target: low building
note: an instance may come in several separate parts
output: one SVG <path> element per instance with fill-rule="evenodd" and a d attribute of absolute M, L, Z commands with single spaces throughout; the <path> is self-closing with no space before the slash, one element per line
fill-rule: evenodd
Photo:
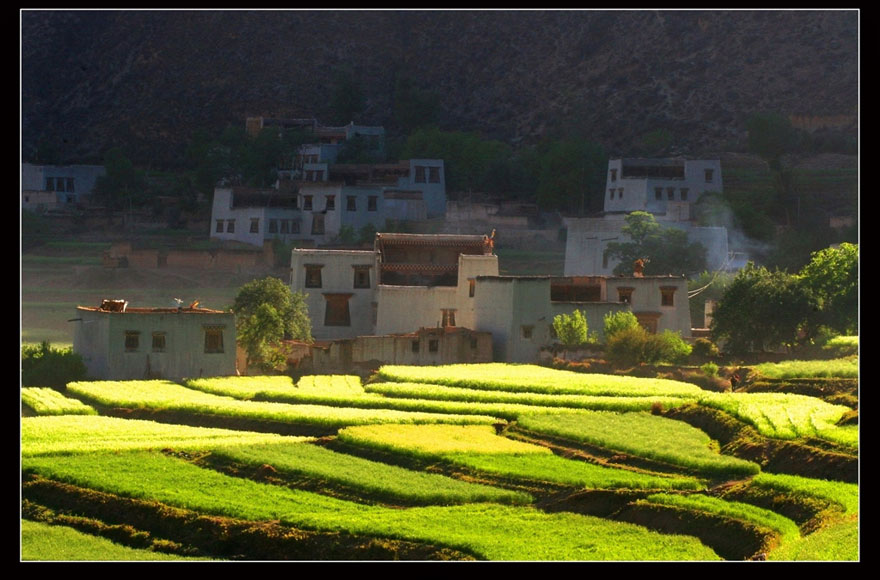
<path fill-rule="evenodd" d="M 40 165 L 23 163 L 21 187 L 22 191 L 22 205 L 23 209 L 38 210 L 56 209 L 85 203 L 91 195 L 99 177 L 106 174 L 104 166 L 86 165 Z"/>
<path fill-rule="evenodd" d="M 235 321 L 232 313 L 198 307 L 197 302 L 188 307 L 168 308 L 130 308 L 124 300 L 104 300 L 99 307 L 80 306 L 76 308 L 73 348 L 83 359 L 90 377 L 101 380 L 124 380 L 160 378 L 174 380 L 191 377 L 225 376 L 236 374 L 236 344 Z"/>

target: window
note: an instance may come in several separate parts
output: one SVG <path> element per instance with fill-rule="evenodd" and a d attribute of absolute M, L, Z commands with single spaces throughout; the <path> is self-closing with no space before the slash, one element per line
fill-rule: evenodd
<path fill-rule="evenodd" d="M 126 352 L 130 352 L 137 351 L 139 347 L 139 338 L 140 332 L 136 331 L 126 331 L 124 336 L 125 340 L 124 344 Z"/>
<path fill-rule="evenodd" d="M 298 218 L 293 220 L 286 220 L 284 221 L 289 222 L 289 227 L 290 233 L 299 233 L 300 229 L 299 222 Z"/>
<path fill-rule="evenodd" d="M 368 199 L 368 211 L 372 211 L 373 212 L 377 211 L 377 196 L 369 196 Z"/>
<path fill-rule="evenodd" d="M 218 233 L 223 233 L 224 231 L 224 220 L 216 220 L 216 227 L 215 232 Z"/>
<path fill-rule="evenodd" d="M 674 294 L 677 288 L 673 287 L 660 287 L 661 295 L 661 306 L 674 306 Z"/>
<path fill-rule="evenodd" d="M 56 178 L 56 191 L 62 192 L 66 191 L 65 186 L 65 179 L 60 177 Z"/>
<path fill-rule="evenodd" d="M 314 170 L 306 170 L 306 181 L 314 181 Z"/>
<path fill-rule="evenodd" d="M 608 255 L 607 251 L 602 253 L 603 255 L 602 266 L 605 269 L 609 268 L 608 267 Z"/>
<path fill-rule="evenodd" d="M 411 349 L 413 353 L 418 353 L 420 350 L 420 342 L 417 340 L 415 340 L 411 342 Z"/>
<path fill-rule="evenodd" d="M 322 279 L 321 270 L 324 265 L 305 265 L 306 274 L 305 281 L 305 288 L 322 288 Z"/>
<path fill-rule="evenodd" d="M 327 211 L 331 211 L 335 210 L 335 196 L 333 195 L 326 196 L 325 210 Z"/>
<path fill-rule="evenodd" d="M 259 218 L 251 218 L 250 221 L 250 228 L 249 232 L 252 233 L 259 233 Z"/>
<path fill-rule="evenodd" d="M 523 325 L 521 328 L 521 334 L 523 339 L 530 339 L 532 338 L 534 326 L 532 325 Z"/>
<path fill-rule="evenodd" d="M 224 353 L 223 334 L 223 326 L 217 326 L 215 327 L 209 326 L 204 327 L 205 339 L 205 344 L 204 353 Z"/>
<path fill-rule="evenodd" d="M 614 197 L 615 190 L 614 188 L 610 188 L 612 189 L 609 189 L 609 199 L 612 199 L 613 201 Z"/>
<path fill-rule="evenodd" d="M 658 326 L 658 321 L 661 314 L 653 312 L 637 312 L 639 313 L 634 313 L 640 325 L 649 333 L 656 334 Z"/>
<path fill-rule="evenodd" d="M 315 181 L 323 181 L 324 179 L 324 170 L 316 170 L 315 173 Z"/>
<path fill-rule="evenodd" d="M 663 187 L 655 187 L 655 200 L 662 200 Z"/>
<path fill-rule="evenodd" d="M 452 327 L 456 326 L 455 319 L 455 309 L 442 309 L 442 320 L 441 325 L 444 327 Z"/>
<path fill-rule="evenodd" d="M 313 218 L 312 229 L 311 233 L 314 235 L 322 235 L 325 233 L 324 224 L 324 215 L 320 214 L 313 214 Z"/>
<path fill-rule="evenodd" d="M 347 196 L 346 199 L 346 210 L 350 212 L 352 212 L 356 211 L 356 197 L 354 196 Z"/>
<path fill-rule="evenodd" d="M 354 288 L 359 289 L 366 288 L 370 288 L 370 266 L 354 266 Z"/>
<path fill-rule="evenodd" d="M 164 352 L 166 348 L 166 333 L 162 332 L 152 332 L 152 352 Z"/>
<path fill-rule="evenodd" d="M 311 211 L 312 209 L 313 196 L 311 195 L 304 195 L 303 198 L 303 209 L 306 211 Z"/>
<path fill-rule="evenodd" d="M 632 296 L 634 289 L 632 288 L 620 287 L 622 288 L 618 288 L 618 301 L 621 302 L 631 304 L 632 302 Z"/>
<path fill-rule="evenodd" d="M 324 326 L 351 326 L 349 306 L 349 298 L 353 295 L 349 294 L 323 294 L 326 302 Z"/>
<path fill-rule="evenodd" d="M 471 298 L 475 296 L 475 279 L 469 279 L 469 297 L 472 297 Z"/>
<path fill-rule="evenodd" d="M 431 339 L 430 341 L 429 339 L 429 352 L 435 353 L 439 351 L 439 340 L 435 339 Z"/>
<path fill-rule="evenodd" d="M 616 168 L 610 170 L 611 177 L 611 181 L 614 182 L 617 180 L 617 170 Z"/>
<path fill-rule="evenodd" d="M 69 192 L 73 192 L 75 191 L 74 184 L 74 178 L 66 178 L 66 190 Z"/>
<path fill-rule="evenodd" d="M 415 183 L 425 183 L 426 181 L 425 170 L 425 166 L 415 166 Z"/>
<path fill-rule="evenodd" d="M 619 188 L 618 191 L 618 196 L 621 200 L 622 199 L 624 192 L 624 188 Z"/>
<path fill-rule="evenodd" d="M 232 220 L 227 220 L 227 233 L 234 233 L 235 231 L 235 221 L 234 219 Z"/>
<path fill-rule="evenodd" d="M 270 219 L 268 225 L 268 232 L 271 233 L 278 233 L 278 220 L 276 219 Z M 282 220 L 282 224 L 285 221 L 287 220 Z"/>
<path fill-rule="evenodd" d="M 55 183 L 54 178 L 46 178 L 46 184 L 45 189 L 48 191 L 55 191 Z"/>
<path fill-rule="evenodd" d="M 705 169 L 705 182 L 710 184 L 713 180 L 713 176 L 714 170 L 712 169 Z"/>
<path fill-rule="evenodd" d="M 671 187 L 667 188 L 667 199 L 671 201 L 672 200 L 674 200 L 675 189 L 674 187 Z"/>
<path fill-rule="evenodd" d="M 440 183 L 440 176 L 439 167 L 429 167 L 429 183 Z"/>
<path fill-rule="evenodd" d="M 290 220 L 281 220 L 281 229 L 280 233 L 285 234 L 290 233 Z"/>
<path fill-rule="evenodd" d="M 688 199 L 688 195 L 689 189 L 687 188 L 681 188 L 680 191 L 680 197 L 681 201 L 685 201 Z"/>

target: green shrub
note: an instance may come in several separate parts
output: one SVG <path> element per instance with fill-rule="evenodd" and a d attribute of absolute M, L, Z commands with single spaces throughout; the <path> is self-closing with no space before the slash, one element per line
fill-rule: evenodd
<path fill-rule="evenodd" d="M 679 332 L 673 331 L 668 329 L 657 335 L 648 335 L 648 343 L 647 353 L 650 359 L 645 362 L 659 362 L 682 363 L 689 357 L 692 351 L 692 347 L 685 341 L 681 337 Z"/>
<path fill-rule="evenodd" d="M 666 330 L 659 334 L 651 334 L 641 327 L 637 326 L 619 331 L 608 340 L 606 348 L 607 355 L 610 359 L 627 364 L 664 362 L 681 363 L 691 354 L 691 346 L 684 341 L 677 332 Z"/>
<path fill-rule="evenodd" d="M 87 379 L 87 369 L 80 355 L 73 352 L 71 348 L 51 348 L 49 341 L 44 341 L 39 345 L 24 345 L 21 350 L 21 374 L 22 386 L 33 386 L 59 388 L 64 388 L 68 382 L 81 381 Z"/>
<path fill-rule="evenodd" d="M 575 310 L 571 315 L 561 314 L 554 317 L 553 324 L 554 331 L 562 344 L 566 346 L 579 346 L 588 342 L 588 327 L 586 318 L 581 310 Z"/>
<path fill-rule="evenodd" d="M 700 367 L 701 370 L 706 376 L 713 377 L 717 376 L 719 368 L 718 365 L 712 362 L 708 362 Z"/>
<path fill-rule="evenodd" d="M 617 362 L 629 364 L 635 364 L 645 361 L 645 348 L 648 338 L 648 332 L 640 326 L 623 329 L 619 331 L 607 340 L 606 345 L 606 356 L 610 359 Z"/>
<path fill-rule="evenodd" d="M 705 338 L 699 338 L 694 341 L 692 348 L 692 354 L 703 357 L 715 358 L 719 356 L 720 352 L 716 344 L 710 340 Z"/>
<path fill-rule="evenodd" d="M 622 330 L 638 326 L 638 321 L 635 315 L 630 311 L 619 311 L 617 312 L 609 313 L 604 316 L 604 332 L 606 341 L 611 337 Z"/>

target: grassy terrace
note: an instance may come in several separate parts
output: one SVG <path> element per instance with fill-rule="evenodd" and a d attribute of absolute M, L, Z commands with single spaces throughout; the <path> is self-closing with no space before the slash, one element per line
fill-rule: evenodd
<path fill-rule="evenodd" d="M 493 429 L 481 426 L 414 425 L 378 425 L 346 428 L 339 432 L 340 440 L 355 445 L 412 457 L 442 460 L 472 469 L 506 477 L 551 482 L 593 489 L 704 489 L 704 483 L 691 477 L 663 477 L 601 466 L 581 461 L 565 459 L 552 454 L 548 448 L 512 440 L 496 435 Z"/>
<path fill-rule="evenodd" d="M 465 482 L 437 474 L 416 471 L 335 452 L 318 446 L 301 443 L 274 443 L 272 444 L 246 445 L 218 448 L 211 454 L 228 460 L 256 467 L 268 464 L 279 472 L 304 476 L 320 481 L 331 482 L 355 490 L 362 497 L 394 502 L 423 505 L 438 504 L 443 505 L 480 502 L 494 502 L 510 504 L 528 504 L 533 500 L 528 494 L 509 491 L 489 486 Z"/>
<path fill-rule="evenodd" d="M 176 412 L 194 415 L 285 423 L 323 428 L 336 428 L 344 426 L 378 423 L 436 423 L 491 424 L 498 420 L 489 416 L 397 411 L 386 409 L 363 409 L 314 405 L 294 405 L 279 403 L 242 401 L 227 397 L 196 391 L 168 381 L 153 380 L 149 381 L 110 381 L 76 382 L 68 384 L 67 388 L 69 392 L 98 404 L 110 406 Z"/>
<path fill-rule="evenodd" d="M 765 377 L 782 379 L 793 378 L 858 378 L 859 374 L 858 355 L 830 360 L 810 360 L 806 361 L 796 360 L 785 361 L 777 363 L 765 363 L 754 366 L 755 370 Z M 853 348 L 851 337 L 837 337 L 841 339 L 834 343 L 830 342 L 831 348 Z M 854 337 L 856 342 L 854 348 L 858 348 L 858 337 Z"/>
<path fill-rule="evenodd" d="M 97 415 L 97 411 L 93 408 L 76 399 L 69 398 L 54 389 L 45 387 L 26 387 L 21 389 L 21 397 L 22 403 L 39 415 Z"/>
<path fill-rule="evenodd" d="M 501 363 L 464 364 L 424 367 L 387 365 L 380 368 L 377 374 L 380 381 L 427 383 L 474 389 L 555 394 L 573 394 L 577 395 L 638 397 L 655 396 L 682 397 L 688 399 L 697 399 L 705 391 L 692 384 L 665 379 L 653 379 L 611 375 L 587 374 L 551 369 L 535 365 L 521 365 Z"/>
<path fill-rule="evenodd" d="M 618 413 L 583 411 L 569 411 L 550 414 L 523 415 L 519 419 L 519 425 L 528 430 L 557 436 L 676 465 L 706 477 L 749 475 L 757 474 L 760 466 L 750 462 L 721 454 L 713 448 L 710 438 L 702 431 L 682 422 L 646 413 Z"/>
<path fill-rule="evenodd" d="M 693 537 L 658 534 L 638 526 L 569 513 L 545 514 L 533 508 L 482 504 L 447 507 L 420 507 L 401 510 L 361 505 L 307 492 L 263 484 L 202 469 L 180 460 L 149 452 L 132 452 L 48 457 L 29 457 L 22 468 L 55 479 L 124 496 L 148 499 L 209 514 L 253 520 L 280 520 L 283 524 L 317 530 L 338 531 L 427 542 L 459 549 L 492 560 L 718 560 L 717 555 Z"/>

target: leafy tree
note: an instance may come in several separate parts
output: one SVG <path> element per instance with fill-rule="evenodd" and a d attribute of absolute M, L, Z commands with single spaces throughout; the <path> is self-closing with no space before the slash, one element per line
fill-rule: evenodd
<path fill-rule="evenodd" d="M 554 317 L 553 322 L 553 328 L 561 343 L 566 346 L 579 346 L 588 342 L 588 325 L 584 314 L 579 310 L 575 310 L 571 315 L 561 314 Z"/>
<path fill-rule="evenodd" d="M 418 128 L 436 124 L 439 119 L 439 98 L 436 93 L 418 88 L 411 78 L 403 76 L 396 79 L 393 96 L 393 121 L 401 132 L 408 135 Z"/>
<path fill-rule="evenodd" d="M 705 269 L 706 261 L 706 250 L 700 243 L 688 241 L 686 231 L 671 227 L 665 228 L 658 223 L 652 214 L 642 211 L 635 211 L 626 216 L 622 232 L 630 237 L 630 242 L 609 242 L 606 252 L 608 257 L 621 260 L 614 270 L 614 274 L 623 275 L 631 273 L 635 260 L 640 259 L 645 261 L 644 275 L 691 275 Z"/>
<path fill-rule="evenodd" d="M 272 276 L 246 283 L 239 291 L 231 309 L 236 315 L 236 326 L 239 339 L 248 354 L 248 363 L 255 362 L 267 369 L 278 368 L 281 360 L 286 360 L 281 341 L 287 339 L 311 341 L 311 325 L 304 296 L 301 292 L 294 293 L 279 279 Z"/>
<path fill-rule="evenodd" d="M 617 332 L 606 342 L 606 353 L 609 359 L 622 363 L 629 364 L 666 362 L 675 363 L 681 363 L 685 361 L 692 351 L 691 346 L 686 343 L 677 332 L 668 329 L 659 334 L 648 333 L 642 326 L 637 325 L 628 327 Z"/>
<path fill-rule="evenodd" d="M 605 315 L 603 320 L 604 324 L 604 334 L 606 342 L 614 335 L 623 330 L 634 327 L 639 326 L 638 320 L 634 314 L 628 310 L 623 311 L 610 312 Z"/>
<path fill-rule="evenodd" d="M 798 277 L 779 270 L 771 271 L 750 262 L 736 276 L 722 297 L 714 313 L 711 328 L 713 341 L 726 341 L 726 350 L 733 353 L 740 353 L 776 347 L 782 345 L 790 346 L 796 343 L 799 332 L 805 325 L 814 311 L 815 304 L 808 289 Z"/>
<path fill-rule="evenodd" d="M 69 382 L 87 380 L 87 369 L 80 355 L 73 352 L 71 348 L 51 348 L 49 341 L 44 341 L 39 345 L 24 345 L 21 350 L 21 378 L 22 386 L 28 386 L 49 387 L 61 389 Z"/>
<path fill-rule="evenodd" d="M 781 156 L 786 153 L 792 151 L 797 142 L 797 134 L 788 118 L 778 113 L 770 112 L 759 112 L 751 115 L 747 121 L 748 139 L 748 147 L 750 151 L 759 155 L 766 160 L 772 169 L 779 169 Z"/>
<path fill-rule="evenodd" d="M 857 244 L 843 243 L 836 248 L 829 248 L 813 253 L 811 261 L 800 272 L 803 282 L 812 294 L 820 310 L 817 323 L 828 326 L 844 334 L 858 334 L 859 257 Z"/>
<path fill-rule="evenodd" d="M 566 139 L 548 142 L 539 147 L 540 157 L 538 180 L 536 192 L 537 202 L 543 209 L 557 209 L 581 215 L 587 212 L 601 210 L 608 158 L 602 146 L 584 140 Z"/>
<path fill-rule="evenodd" d="M 332 88 L 332 93 L 329 104 L 329 112 L 330 122 L 337 125 L 346 125 L 353 121 L 366 108 L 366 97 L 360 84 L 351 68 L 346 67 L 338 69 L 335 73 Z"/>
<path fill-rule="evenodd" d="M 113 209 L 125 207 L 130 203 L 141 202 L 146 190 L 146 185 L 143 172 L 137 170 L 131 161 L 120 148 L 111 148 L 105 154 L 104 158 L 105 174 L 98 177 L 92 194 L 106 207 Z"/>

